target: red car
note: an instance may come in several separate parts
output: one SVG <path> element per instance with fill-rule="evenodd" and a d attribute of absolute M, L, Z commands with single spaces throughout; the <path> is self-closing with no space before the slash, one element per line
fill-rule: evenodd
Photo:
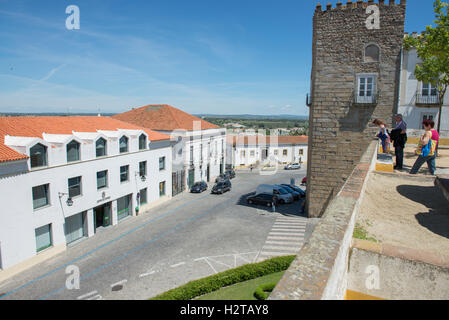
<path fill-rule="evenodd" d="M 302 180 L 302 183 L 300 184 L 305 185 L 307 184 L 307 177 L 304 177 Z"/>

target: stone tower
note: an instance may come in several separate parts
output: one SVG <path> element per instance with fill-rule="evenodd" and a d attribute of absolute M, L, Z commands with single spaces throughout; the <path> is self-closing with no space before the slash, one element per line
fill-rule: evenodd
<path fill-rule="evenodd" d="M 309 217 L 320 217 L 326 208 L 327 204 L 340 189 L 355 167 L 368 145 L 374 138 L 378 129 L 370 123 L 377 117 L 391 127 L 397 109 L 402 42 L 404 31 L 406 0 L 400 0 L 400 4 L 392 0 L 387 3 L 383 0 L 378 3 L 371 1 L 348 1 L 345 6 L 339 1 L 334 9 L 329 3 L 324 10 L 320 4 L 317 5 L 313 22 L 313 65 L 312 65 L 309 125 L 309 147 L 307 209 Z"/>

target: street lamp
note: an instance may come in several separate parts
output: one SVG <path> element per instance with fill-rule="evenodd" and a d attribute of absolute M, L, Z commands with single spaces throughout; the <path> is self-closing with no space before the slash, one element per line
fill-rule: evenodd
<path fill-rule="evenodd" d="M 59 195 L 60 200 L 64 195 L 65 195 L 69 196 L 66 202 L 67 206 L 71 207 L 72 205 L 73 207 L 73 201 L 71 197 L 70 197 L 68 193 L 64 193 L 60 192 L 58 193 Z"/>

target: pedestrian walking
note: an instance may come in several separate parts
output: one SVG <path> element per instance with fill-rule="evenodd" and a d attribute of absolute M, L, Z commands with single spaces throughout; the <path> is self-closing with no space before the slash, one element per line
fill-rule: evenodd
<path fill-rule="evenodd" d="M 435 124 L 433 120 L 424 120 L 423 124 L 425 131 L 420 140 L 417 148 L 416 153 L 418 157 L 413 166 L 409 174 L 416 174 L 424 163 L 427 162 L 428 168 L 431 175 L 435 175 L 436 167 L 436 161 L 435 163 L 436 154 L 435 150 L 439 141 L 439 136 L 437 131 L 433 129 Z"/>
<path fill-rule="evenodd" d="M 393 169 L 399 170 L 403 170 L 403 164 L 404 150 L 407 140 L 407 135 L 406 133 L 407 129 L 407 125 L 403 118 L 402 114 L 397 114 L 394 116 L 396 124 L 395 128 L 391 132 L 390 137 L 393 141 L 393 145 L 395 149 L 396 164 Z"/>
<path fill-rule="evenodd" d="M 375 119 L 373 122 L 373 124 L 377 125 L 380 129 L 380 131 L 378 135 L 377 136 L 382 142 L 382 153 L 389 153 L 390 151 L 390 136 L 387 129 L 386 124 L 379 120 L 380 119 Z"/>
<path fill-rule="evenodd" d="M 275 206 L 277 201 L 277 197 L 275 196 L 273 196 L 272 199 L 272 206 L 273 212 L 276 212 L 276 210 Z"/>

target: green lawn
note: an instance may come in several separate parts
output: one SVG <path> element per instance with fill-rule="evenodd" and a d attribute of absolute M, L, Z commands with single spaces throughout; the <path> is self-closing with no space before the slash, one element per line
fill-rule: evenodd
<path fill-rule="evenodd" d="M 282 277 L 285 271 L 281 272 L 275 273 L 258 278 L 254 279 L 227 287 L 223 288 L 219 290 L 195 299 L 196 300 L 258 300 L 253 296 L 254 292 L 258 286 L 263 284 L 270 283 L 277 283 Z"/>

